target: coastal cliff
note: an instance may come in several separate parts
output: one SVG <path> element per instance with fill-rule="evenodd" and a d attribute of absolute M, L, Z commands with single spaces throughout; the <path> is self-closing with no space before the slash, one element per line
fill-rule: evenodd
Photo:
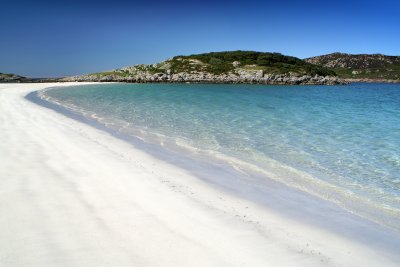
<path fill-rule="evenodd" d="M 248 51 L 233 51 L 231 52 L 216 52 L 186 56 L 177 56 L 157 64 L 145 65 L 138 65 L 121 68 L 106 72 L 102 72 L 78 76 L 66 77 L 59 80 L 62 81 L 134 82 L 138 83 L 159 82 L 182 83 L 188 82 L 193 83 L 243 83 L 266 84 L 323 84 L 330 85 L 347 83 L 337 77 L 335 72 L 320 66 L 314 65 L 297 58 L 283 55 L 278 53 L 267 53 Z"/>

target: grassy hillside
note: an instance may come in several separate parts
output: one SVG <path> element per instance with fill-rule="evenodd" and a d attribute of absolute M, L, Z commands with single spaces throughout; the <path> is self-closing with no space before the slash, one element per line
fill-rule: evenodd
<path fill-rule="evenodd" d="M 226 52 L 215 52 L 185 56 L 177 56 L 168 61 L 171 63 L 171 70 L 176 73 L 186 71 L 191 71 L 195 70 L 200 71 L 206 71 L 215 74 L 231 72 L 238 68 L 258 70 L 262 70 L 266 73 L 277 74 L 283 74 L 291 72 L 302 74 L 328 76 L 334 76 L 335 72 L 323 67 L 314 65 L 295 57 L 287 56 L 277 53 L 269 53 L 249 51 L 228 51 Z"/>
<path fill-rule="evenodd" d="M 336 76 L 335 72 L 324 67 L 308 63 L 298 58 L 284 55 L 277 53 L 268 53 L 249 51 L 230 51 L 226 52 L 215 52 L 185 56 L 176 56 L 160 63 L 149 65 L 137 65 L 105 72 L 94 73 L 90 75 L 100 78 L 107 76 L 111 76 L 123 78 L 129 77 L 152 75 L 160 73 L 176 74 L 181 73 L 193 74 L 194 73 L 208 73 L 216 75 L 243 72 L 252 72 L 261 71 L 268 74 L 286 74 L 293 73 L 298 75 L 323 76 Z"/>
<path fill-rule="evenodd" d="M 356 54 L 358 55 L 339 53 L 334 53 L 332 54 L 324 55 L 305 59 L 307 62 L 328 68 L 336 72 L 338 76 L 343 78 L 364 79 L 375 79 L 396 80 L 400 80 L 400 56 L 388 56 L 380 54 Z"/>

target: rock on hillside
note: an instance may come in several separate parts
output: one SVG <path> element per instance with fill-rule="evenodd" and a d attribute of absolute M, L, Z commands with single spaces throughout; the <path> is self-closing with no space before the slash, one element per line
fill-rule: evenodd
<path fill-rule="evenodd" d="M 332 54 L 325 55 L 304 59 L 309 63 L 328 68 L 336 72 L 340 78 L 344 78 L 357 79 L 361 81 L 400 81 L 400 56 L 388 56 L 380 54 L 354 54 L 334 53 Z"/>
<path fill-rule="evenodd" d="M 286 56 L 276 53 L 265 53 L 249 51 L 233 51 L 229 52 L 217 52 L 185 56 L 177 56 L 157 64 L 147 65 L 138 65 L 126 67 L 106 72 L 95 73 L 81 76 L 67 77 L 60 80 L 65 81 L 93 81 L 110 82 L 114 81 L 129 82 L 169 82 L 176 83 L 180 82 L 207 83 L 246 83 L 269 84 L 340 84 L 345 82 L 336 77 L 335 72 L 323 67 L 311 64 L 300 59 L 293 57 Z"/>

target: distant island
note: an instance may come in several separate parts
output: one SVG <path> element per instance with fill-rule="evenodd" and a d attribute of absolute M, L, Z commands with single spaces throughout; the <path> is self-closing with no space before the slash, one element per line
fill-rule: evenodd
<path fill-rule="evenodd" d="M 182 83 L 244 83 L 267 84 L 320 84 L 325 85 L 344 84 L 352 82 L 400 82 L 400 56 L 388 56 L 380 54 L 362 54 L 356 55 L 340 53 L 336 53 L 303 59 L 270 52 L 240 51 L 214 52 L 184 56 L 176 56 L 160 63 L 147 65 L 143 64 L 126 67 L 109 71 L 54 79 L 32 79 L 12 74 L 0 74 L 0 82 L 35 82 L 58 81 L 83 81 L 151 83 L 159 82 Z"/>
<path fill-rule="evenodd" d="M 35 83 L 46 82 L 57 82 L 61 80 L 58 78 L 30 78 L 14 74 L 6 73 L 0 73 L 0 83 L 30 83 L 37 82 Z"/>
<path fill-rule="evenodd" d="M 9 83 L 16 82 L 28 82 L 30 79 L 23 76 L 15 75 L 17 74 L 12 74 L 0 73 L 0 82 L 11 82 Z"/>

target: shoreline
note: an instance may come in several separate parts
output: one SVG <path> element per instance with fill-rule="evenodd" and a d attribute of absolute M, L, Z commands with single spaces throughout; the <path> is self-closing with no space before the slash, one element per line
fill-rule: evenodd
<path fill-rule="evenodd" d="M 88 226 L 94 218 L 113 231 L 99 228 L 89 232 L 106 243 L 108 250 L 98 246 L 92 236 L 87 236 L 81 248 L 74 239 L 86 235 L 84 231 L 68 224 L 73 218 L 66 217 L 65 211 L 56 209 L 46 202 L 41 202 L 41 210 L 46 218 L 54 218 L 47 227 L 31 228 L 32 221 L 40 223 L 40 219 L 33 215 L 24 218 L 24 214 L 17 211 L 13 216 L 0 219 L 0 230 L 17 219 L 26 219 L 20 226 L 22 234 L 34 236 L 31 241 L 35 241 L 39 246 L 49 241 L 40 239 L 42 233 L 52 230 L 45 236 L 60 248 L 70 247 L 69 254 L 76 263 L 91 263 L 117 259 L 122 266 L 134 263 L 142 265 L 155 265 L 162 262 L 166 265 L 229 265 L 264 266 L 268 264 L 283 266 L 336 266 L 340 265 L 353 266 L 395 266 L 400 257 L 394 253 L 400 241 L 381 228 L 342 214 L 332 205 L 317 207 L 318 199 L 304 198 L 290 190 L 286 191 L 277 184 L 271 183 L 271 197 L 265 200 L 269 208 L 237 196 L 225 188 L 210 185 L 212 175 L 221 174 L 214 169 L 206 172 L 203 167 L 193 171 L 193 166 L 173 158 L 168 161 L 135 146 L 131 146 L 107 133 L 26 100 L 25 95 L 47 87 L 77 85 L 82 83 L 58 84 L 0 85 L 0 96 L 3 101 L 11 100 L 2 111 L 2 132 L 10 143 L 3 144 L 3 157 L 9 159 L 1 165 L 0 172 L 22 182 L 20 186 L 12 185 L 11 181 L 2 182 L 19 205 L 26 206 L 29 198 L 24 196 L 24 182 L 37 183 L 34 178 L 43 177 L 45 187 L 49 181 L 63 194 L 68 195 L 73 187 L 86 202 L 75 203 L 77 196 L 73 195 L 58 203 L 57 207 L 64 207 L 71 214 L 75 213 L 74 207 L 91 206 L 77 217 L 83 225 Z M 44 247 L 39 251 L 48 257 L 32 259 L 32 254 L 22 256 L 15 250 L 3 255 L 0 251 L 0 260 L 9 259 L 9 263 L 21 262 L 27 259 L 36 260 L 33 265 L 41 265 L 56 254 L 61 259 L 68 256 Z M 52 201 L 38 186 L 27 191 L 40 199 Z M 321 210 L 329 211 L 332 218 L 340 218 L 328 225 L 324 214 L 313 217 Z M 76 237 L 69 237 L 56 231 L 60 228 L 78 233 Z M 134 235 L 138 233 L 130 228 L 137 225 L 143 231 L 138 240 Z M 21 244 L 16 240 L 15 244 L 29 250 L 32 244 Z M 278 213 L 291 200 L 291 209 Z M 43 151 L 33 151 L 34 145 L 39 143 Z M 148 227 L 156 222 L 163 226 L 155 229 Z M 12 164 L 21 154 L 25 155 L 18 164 Z M 27 126 L 33 133 L 28 132 L 25 137 L 22 131 Z M 38 168 L 34 167 L 43 160 L 48 163 Z M 8 236 L 4 239 L 13 243 L 15 236 Z M 8 206 L 0 206 L 2 213 L 6 213 Z M 309 218 L 300 218 L 302 213 L 310 214 Z M 0 248 L 5 248 L 6 242 L 0 240 Z M 119 244 L 120 239 L 124 239 L 123 250 Z M 56 235 L 63 236 L 58 240 L 53 240 Z M 187 254 L 172 247 L 176 245 Z M 159 237 L 166 242 L 156 243 Z M 41 176 L 32 176 L 31 170 Z M 5 200 L 3 189 L 0 198 Z M 19 142 L 22 137 L 26 147 Z M 61 216 L 68 221 L 58 221 Z M 182 237 L 190 243 L 183 244 Z M 299 202 L 307 205 L 299 208 Z M 139 213 L 147 214 L 144 216 L 135 216 Z M 80 248 L 89 252 L 82 254 Z M 89 159 L 89 164 L 84 163 L 84 159 Z M 291 217 L 282 214 L 291 212 Z M 158 231 L 156 237 L 152 230 Z M 67 157 L 64 162 L 62 155 Z"/>
<path fill-rule="evenodd" d="M 228 188 L 234 195 L 244 191 L 258 191 L 257 196 L 241 195 L 242 198 L 249 199 L 264 206 L 268 206 L 263 196 L 272 194 L 265 188 L 273 185 L 284 189 L 281 195 L 304 194 L 303 198 L 311 198 L 315 199 L 313 206 L 317 206 L 318 201 L 326 202 L 337 210 L 343 210 L 363 220 L 367 220 L 400 233 L 398 221 L 398 210 L 390 209 L 370 200 L 362 195 L 349 194 L 346 189 L 323 181 L 306 172 L 269 158 L 269 163 L 262 166 L 256 163 L 233 157 L 221 152 L 194 147 L 187 143 L 183 144 L 169 137 L 144 129 L 131 126 L 127 127 L 122 123 L 111 126 L 102 122 L 105 119 L 87 110 L 81 110 L 77 107 L 67 105 L 49 96 L 46 91 L 58 88 L 53 87 L 29 93 L 26 98 L 38 104 L 56 111 L 66 116 L 84 123 L 106 132 L 164 161 L 174 160 L 170 163 L 175 164 L 180 161 L 186 161 L 180 167 L 190 172 L 200 164 L 202 170 L 213 168 L 214 172 L 219 172 L 218 178 L 214 179 L 204 176 L 201 171 L 193 174 L 213 185 L 217 185 L 224 189 Z M 248 184 L 232 184 L 232 181 L 242 181 L 249 180 Z M 68 90 L 68 87 L 59 87 L 59 89 Z M 302 215 L 296 218 L 304 219 Z M 213 172 L 210 176 L 216 176 Z M 329 221 L 335 221 L 334 217 Z"/>
<path fill-rule="evenodd" d="M 64 79 L 62 78 L 55 79 L 51 78 L 26 78 L 29 80 L 19 81 L 9 81 L 11 82 L 4 81 L 0 82 L 0 84 L 35 84 L 39 83 L 43 84 L 52 83 L 58 84 L 71 83 L 78 83 L 82 84 L 89 83 L 126 83 L 141 84 L 145 83 L 154 84 L 185 84 L 189 83 L 194 84 L 229 84 L 233 85 L 237 84 L 260 85 L 272 85 L 277 86 L 275 85 L 291 86 L 289 85 L 300 86 L 319 85 L 332 86 L 345 85 L 357 83 L 364 83 L 371 84 L 369 83 L 384 84 L 399 84 L 400 80 L 377 79 L 357 78 L 341 78 L 344 82 L 341 84 L 332 84 L 310 83 L 288 83 L 282 82 L 270 83 L 266 83 L 250 81 L 207 81 L 209 80 L 199 81 L 194 80 L 186 81 L 150 81 L 152 80 L 142 81 L 121 79 L 111 80 L 104 80 L 100 79 L 86 80 L 72 79 L 59 81 L 59 79 Z"/>
<path fill-rule="evenodd" d="M 392 84 L 396 84 L 400 83 L 400 80 L 381 79 L 376 79 L 360 78 L 344 78 L 342 79 L 350 84 L 353 83 L 377 83 Z"/>

